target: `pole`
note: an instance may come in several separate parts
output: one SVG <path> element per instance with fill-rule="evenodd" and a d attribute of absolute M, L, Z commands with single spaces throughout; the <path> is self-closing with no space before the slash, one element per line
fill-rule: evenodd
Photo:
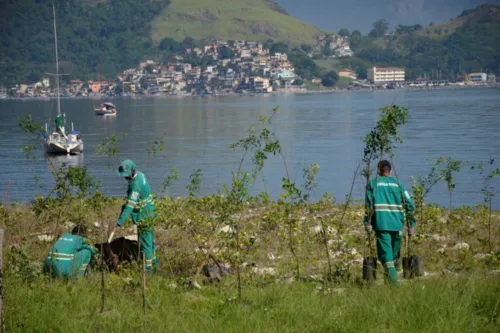
<path fill-rule="evenodd" d="M 1 332 L 5 332 L 4 323 L 5 319 L 3 313 L 3 247 L 4 233 L 4 229 L 0 229 L 0 330 Z"/>
<path fill-rule="evenodd" d="M 53 5 L 54 28 L 55 47 L 56 65 L 56 79 L 57 107 L 57 113 L 59 116 L 60 112 L 60 99 L 59 88 L 60 90 L 59 83 L 59 77 L 58 56 L 58 50 L 57 37 L 56 20 L 55 5 Z"/>

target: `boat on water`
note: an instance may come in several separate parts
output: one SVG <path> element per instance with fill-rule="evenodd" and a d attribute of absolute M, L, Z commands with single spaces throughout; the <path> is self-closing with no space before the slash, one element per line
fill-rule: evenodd
<path fill-rule="evenodd" d="M 57 115 L 55 121 L 56 125 L 56 129 L 50 133 L 47 124 L 45 124 L 45 129 L 44 142 L 43 142 L 45 153 L 50 154 L 74 154 L 83 153 L 84 145 L 80 132 L 74 130 L 73 122 L 71 125 L 71 132 L 67 133 L 65 127 L 66 123 L 65 114 L 61 113 L 60 98 L 59 75 L 58 57 L 57 36 L 55 7 L 53 4 L 54 30 L 55 47 L 56 69 L 56 84 L 57 106 Z"/>
<path fill-rule="evenodd" d="M 104 102 L 106 103 L 102 103 L 99 108 L 95 108 L 94 110 L 96 115 L 109 116 L 113 116 L 117 114 L 116 107 L 115 105 L 109 102 Z"/>

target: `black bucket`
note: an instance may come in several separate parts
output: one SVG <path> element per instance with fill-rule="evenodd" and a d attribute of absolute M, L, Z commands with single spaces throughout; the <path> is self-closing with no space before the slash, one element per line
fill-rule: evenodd
<path fill-rule="evenodd" d="M 376 279 L 377 262 L 377 258 L 373 257 L 365 257 L 363 260 L 363 279 L 367 281 L 375 281 Z"/>
<path fill-rule="evenodd" d="M 417 277 L 424 276 L 425 270 L 424 272 L 423 258 L 420 256 L 411 255 L 413 256 L 404 257 L 403 260 L 403 277 L 407 279 L 410 279 L 416 276 Z"/>

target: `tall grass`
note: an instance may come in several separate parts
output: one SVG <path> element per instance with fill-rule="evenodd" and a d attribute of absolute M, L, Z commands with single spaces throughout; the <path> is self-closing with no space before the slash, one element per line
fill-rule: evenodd
<path fill-rule="evenodd" d="M 151 306 L 143 318 L 142 309 L 141 288 L 115 277 L 109 282 L 107 310 L 103 314 L 99 314 L 99 298 L 98 277 L 72 285 L 59 281 L 51 285 L 43 283 L 31 286 L 22 283 L 17 279 L 7 279 L 6 308 L 6 328 L 10 332 L 274 332 L 498 332 L 500 309 L 500 284 L 497 276 L 469 276 L 465 277 L 447 277 L 431 280 L 408 281 L 399 288 L 392 288 L 384 285 L 368 287 L 348 285 L 338 289 L 329 289 L 325 286 L 301 282 L 249 286 L 242 302 L 237 302 L 234 293 L 228 293 L 215 286 L 196 290 L 170 286 L 171 281 L 158 278 L 151 279 L 148 293 Z"/>

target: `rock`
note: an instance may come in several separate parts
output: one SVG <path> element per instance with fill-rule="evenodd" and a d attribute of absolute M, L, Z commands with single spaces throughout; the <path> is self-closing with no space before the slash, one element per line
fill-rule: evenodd
<path fill-rule="evenodd" d="M 347 263 L 350 265 L 362 265 L 363 261 L 363 259 L 362 258 L 359 258 L 351 260 Z"/>
<path fill-rule="evenodd" d="M 56 238 L 52 235 L 42 234 L 43 235 L 38 235 L 37 237 L 39 241 L 46 242 L 51 242 Z"/>
<path fill-rule="evenodd" d="M 344 255 L 344 252 L 342 251 L 333 251 L 335 252 L 330 252 L 331 257 L 334 258 L 340 257 Z"/>
<path fill-rule="evenodd" d="M 67 221 L 64 225 L 67 229 L 72 230 L 76 225 L 76 223 L 69 221 Z"/>
<path fill-rule="evenodd" d="M 454 249 L 460 250 L 465 249 L 463 250 L 468 250 L 470 248 L 469 244 L 468 244 L 464 242 L 459 242 L 461 243 L 457 243 L 454 247 Z"/>
<path fill-rule="evenodd" d="M 446 246 L 445 246 L 443 247 L 442 247 L 436 250 L 437 253 L 444 253 L 446 249 Z"/>
<path fill-rule="evenodd" d="M 438 234 L 434 234 L 430 236 L 432 237 L 431 238 L 435 241 L 439 242 L 443 242 L 446 241 L 447 238 L 444 236 L 442 236 Z"/>
<path fill-rule="evenodd" d="M 321 233 L 323 229 L 322 226 L 318 225 L 310 228 L 310 233 L 313 235 L 317 235 Z"/>
<path fill-rule="evenodd" d="M 236 230 L 230 226 L 228 225 L 226 225 L 222 227 L 217 231 L 220 233 L 228 233 L 235 234 L 236 232 Z"/>
<path fill-rule="evenodd" d="M 347 249 L 346 252 L 345 250 L 346 254 L 355 255 L 358 253 L 356 249 L 354 248 L 350 249 Z"/>
<path fill-rule="evenodd" d="M 475 255 L 474 254 L 474 258 L 477 260 L 483 260 L 483 259 L 491 257 L 491 254 L 479 253 Z"/>
<path fill-rule="evenodd" d="M 261 268 L 257 267 L 253 267 L 252 270 L 253 273 L 260 275 L 267 275 L 276 276 L 277 274 L 278 273 L 276 268 L 270 267 L 263 267 Z"/>
<path fill-rule="evenodd" d="M 195 281 L 190 281 L 188 285 L 190 287 L 194 289 L 196 289 L 200 290 L 201 288 L 201 286 Z"/>

